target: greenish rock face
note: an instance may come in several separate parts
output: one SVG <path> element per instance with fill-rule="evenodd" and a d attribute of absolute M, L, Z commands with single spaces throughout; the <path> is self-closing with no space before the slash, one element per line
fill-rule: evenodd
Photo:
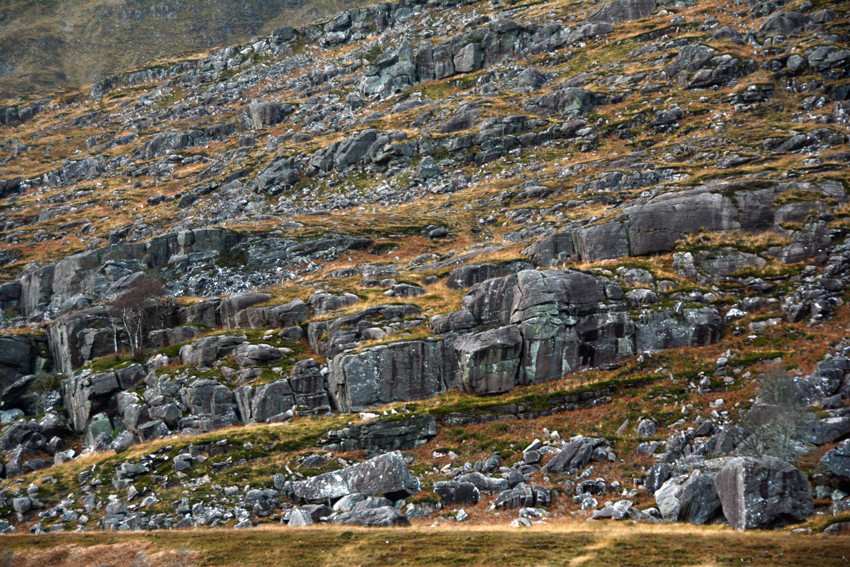
<path fill-rule="evenodd" d="M 87 429 L 87 440 L 91 445 L 97 437 L 102 434 L 112 435 L 113 429 L 110 419 L 104 414 L 97 414 L 92 419 Z"/>
<path fill-rule="evenodd" d="M 489 394 L 505 392 L 514 388 L 518 383 L 522 346 L 522 335 L 516 326 L 507 326 L 496 329 L 459 337 L 455 342 L 454 347 L 458 362 L 458 381 L 463 389 L 469 393 L 478 394 Z"/>

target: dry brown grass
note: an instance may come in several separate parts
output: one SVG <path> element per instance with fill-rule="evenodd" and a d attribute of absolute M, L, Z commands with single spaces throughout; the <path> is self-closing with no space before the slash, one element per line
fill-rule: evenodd
<path fill-rule="evenodd" d="M 850 556 L 850 540 L 843 537 L 790 536 L 785 532 L 736 532 L 717 526 L 659 525 L 632 525 L 607 522 L 593 523 L 572 520 L 554 521 L 520 530 L 503 526 L 460 526 L 452 520 L 444 520 L 433 526 L 391 530 L 315 526 L 306 528 L 259 527 L 249 530 L 196 530 L 133 534 L 68 534 L 36 537 L 26 536 L 4 536 L 4 545 L 16 553 L 15 567 L 46 565 L 73 567 L 80 565 L 131 566 L 141 552 L 153 566 L 177 566 L 177 560 L 188 558 L 187 566 L 202 567 L 292 565 L 364 566 L 385 565 L 619 565 L 785 565 L 818 567 L 841 564 Z"/>

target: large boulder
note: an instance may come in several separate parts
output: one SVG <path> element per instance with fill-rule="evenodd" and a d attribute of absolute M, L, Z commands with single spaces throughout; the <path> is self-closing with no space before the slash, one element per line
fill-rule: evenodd
<path fill-rule="evenodd" d="M 372 330 L 385 328 L 385 327 L 420 314 L 421 310 L 418 306 L 410 304 L 394 304 L 373 306 L 364 310 L 337 318 L 329 322 L 322 321 L 310 323 L 308 327 L 308 340 L 313 350 L 327 358 L 331 358 L 345 350 L 357 347 L 364 340 L 369 337 Z"/>
<path fill-rule="evenodd" d="M 603 99 L 601 95 L 582 88 L 560 85 L 550 93 L 530 100 L 527 106 L 529 111 L 546 116 L 555 115 L 563 115 L 572 116 L 585 114 L 601 103 Z"/>
<path fill-rule="evenodd" d="M 317 504 L 335 501 L 349 494 L 359 493 L 368 496 L 382 496 L 394 500 L 408 497 L 419 492 L 420 488 L 419 480 L 410 473 L 400 452 L 390 452 L 361 463 L 354 464 L 337 471 L 319 475 L 306 480 L 293 482 L 291 486 L 291 495 L 294 500 Z"/>
<path fill-rule="evenodd" d="M 495 394 L 512 390 L 517 384 L 518 371 L 520 366 L 523 338 L 517 326 L 506 326 L 500 328 L 458 337 L 454 344 L 455 353 L 458 359 L 458 382 L 463 390 L 472 394 Z"/>
<path fill-rule="evenodd" d="M 68 375 L 87 361 L 114 353 L 114 333 L 111 327 L 109 313 L 105 307 L 93 307 L 62 316 L 53 321 L 48 329 L 48 341 L 56 371 Z"/>
<path fill-rule="evenodd" d="M 850 490 L 850 438 L 843 442 L 825 454 L 818 463 L 815 468 L 813 477 L 816 483 L 846 491 Z"/>
<path fill-rule="evenodd" d="M 406 516 L 393 507 L 389 506 L 382 506 L 382 507 L 346 512 L 337 516 L 333 520 L 334 523 L 344 525 L 351 525 L 369 527 L 398 527 L 409 526 L 410 523 Z"/>
<path fill-rule="evenodd" d="M 303 301 L 297 299 L 282 305 L 259 307 L 248 307 L 238 310 L 229 320 L 235 328 L 266 328 L 270 327 L 283 328 L 299 325 L 309 319 L 309 309 Z M 229 300 L 225 300 L 222 304 L 226 304 Z"/>
<path fill-rule="evenodd" d="M 623 301 L 623 292 L 619 286 L 596 276 L 573 270 L 551 270 L 543 272 L 527 270 L 517 273 L 509 322 L 519 328 L 523 338 L 522 371 L 527 382 L 532 383 L 555 380 L 570 372 L 611 363 L 634 354 L 634 324 Z"/>
<path fill-rule="evenodd" d="M 32 344 L 26 337 L 15 335 L 0 335 L 0 391 L 13 383 L 23 376 L 32 373 L 33 369 L 33 359 Z"/>
<path fill-rule="evenodd" d="M 488 263 L 467 265 L 457 268 L 450 273 L 446 280 L 446 286 L 453 289 L 466 289 L 489 279 L 497 277 L 501 277 L 527 269 L 533 269 L 532 263 L 526 260 L 512 260 L 514 261 L 504 262 L 498 264 Z"/>
<path fill-rule="evenodd" d="M 246 337 L 243 335 L 236 336 L 232 335 L 215 335 L 198 339 L 189 344 L 182 347 L 179 352 L 181 363 L 185 365 L 200 366 L 211 366 L 218 359 L 230 354 L 246 341 Z"/>
<path fill-rule="evenodd" d="M 666 521 L 684 521 L 697 524 L 704 524 L 715 518 L 720 511 L 721 503 L 714 485 L 713 475 L 710 471 L 694 470 L 688 474 L 674 476 L 663 483 L 654 495 L 659 510 Z"/>
<path fill-rule="evenodd" d="M 220 309 L 222 325 L 228 329 L 238 328 L 238 324 L 236 317 L 237 313 L 254 305 L 265 302 L 271 299 L 271 295 L 264 293 L 242 293 L 228 297 L 221 302 Z"/>
<path fill-rule="evenodd" d="M 588 21 L 599 21 L 603 22 L 616 23 L 644 18 L 650 15 L 655 9 L 656 5 L 655 0 L 615 0 L 599 7 L 588 17 Z"/>
<path fill-rule="evenodd" d="M 265 422 L 290 410 L 295 404 L 295 399 L 289 382 L 285 380 L 279 380 L 268 384 L 259 386 L 255 389 L 251 406 L 251 419 L 255 422 Z"/>
<path fill-rule="evenodd" d="M 359 411 L 373 406 L 395 402 L 431 398 L 455 386 L 454 375 L 454 358 L 448 345 L 442 340 L 429 339 L 393 343 L 370 348 L 358 353 L 341 353 L 329 361 L 330 372 L 328 379 L 330 393 L 337 408 L 343 411 Z"/>
<path fill-rule="evenodd" d="M 470 482 L 448 481 L 440 481 L 434 483 L 434 491 L 440 498 L 444 505 L 472 504 L 473 505 L 478 503 L 480 499 L 480 492 L 478 488 Z"/>
<path fill-rule="evenodd" d="M 579 436 L 573 438 L 544 466 L 544 470 L 551 473 L 571 472 L 583 468 L 592 460 L 608 459 L 609 452 L 608 441 L 603 438 L 591 438 Z"/>
<path fill-rule="evenodd" d="M 803 521 L 813 513 L 813 501 L 806 475 L 792 465 L 774 457 L 765 456 L 757 458 L 749 457 L 738 457 L 731 460 L 715 477 L 714 483 L 721 502 L 724 515 L 732 527 L 739 530 L 768 527 L 795 521 Z"/>
<path fill-rule="evenodd" d="M 253 128 L 261 128 L 267 126 L 271 126 L 279 123 L 290 113 L 295 109 L 292 105 L 286 105 L 273 102 L 260 102 L 249 105 L 249 114 Z"/>

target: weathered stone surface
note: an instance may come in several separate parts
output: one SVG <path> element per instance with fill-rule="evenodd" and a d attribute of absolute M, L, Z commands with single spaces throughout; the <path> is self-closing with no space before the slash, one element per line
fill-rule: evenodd
<path fill-rule="evenodd" d="M 33 355 L 31 342 L 25 337 L 13 335 L 0 335 L 0 391 L 9 386 L 24 375 L 31 374 L 33 370 Z"/>
<path fill-rule="evenodd" d="M 434 483 L 434 491 L 441 499 L 444 505 L 467 504 L 477 504 L 480 498 L 480 493 L 477 487 L 473 484 L 469 482 L 449 481 L 442 481 Z"/>
<path fill-rule="evenodd" d="M 575 271 L 553 270 L 542 272 L 528 270 L 518 273 L 508 322 L 519 327 L 523 337 L 523 373 L 526 382 L 533 383 L 558 379 L 565 374 L 583 368 L 599 366 L 634 354 L 633 323 L 622 301 L 622 291 L 619 287 L 587 274 Z M 609 296 L 618 298 L 611 302 Z"/>
<path fill-rule="evenodd" d="M 349 293 L 338 294 L 324 293 L 317 293 L 310 296 L 308 302 L 311 308 L 316 315 L 327 313 L 356 303 L 360 300 L 356 295 Z"/>
<path fill-rule="evenodd" d="M 806 476 L 796 467 L 773 457 L 764 456 L 759 458 L 747 457 L 738 457 L 731 460 L 714 478 L 714 483 L 721 502 L 724 515 L 732 527 L 739 530 L 768 527 L 793 521 L 802 522 L 813 513 L 813 501 Z"/>
<path fill-rule="evenodd" d="M 263 293 L 244 293 L 231 296 L 223 300 L 220 305 L 220 309 L 222 325 L 228 329 L 238 328 L 238 322 L 236 318 L 237 313 L 254 305 L 267 301 L 271 299 L 271 295 Z"/>
<path fill-rule="evenodd" d="M 251 404 L 251 420 L 259 423 L 264 422 L 289 410 L 295 405 L 295 399 L 292 390 L 288 381 L 284 380 L 279 380 L 268 384 L 256 387 Z"/>
<path fill-rule="evenodd" d="M 102 307 L 94 307 L 59 317 L 53 321 L 48 329 L 48 340 L 55 367 L 61 373 L 69 375 L 86 361 L 99 357 L 114 353 L 114 338 L 109 321 L 109 317 L 106 309 Z"/>
<path fill-rule="evenodd" d="M 216 360 L 225 356 L 233 352 L 236 348 L 245 343 L 246 337 L 243 335 L 236 336 L 232 335 L 217 335 L 198 339 L 180 349 L 180 357 L 182 364 L 186 365 L 203 366 L 211 366 Z"/>
<path fill-rule="evenodd" d="M 338 430 L 329 431 L 327 439 L 329 444 L 324 447 L 333 450 L 344 451 L 363 450 L 370 452 L 383 452 L 397 450 L 409 450 L 419 447 L 437 435 L 437 429 L 436 420 L 431 416 L 416 416 L 405 419 L 395 419 L 379 420 Z"/>
<path fill-rule="evenodd" d="M 534 268 L 531 262 L 523 260 L 516 260 L 497 264 L 488 263 L 467 265 L 457 268 L 450 273 L 446 280 L 446 286 L 453 289 L 463 289 L 471 287 L 486 280 L 497 277 L 501 277 L 518 272 L 522 270 Z"/>
<path fill-rule="evenodd" d="M 697 524 L 703 524 L 712 520 L 720 511 L 721 503 L 714 485 L 714 475 L 709 472 L 700 470 L 695 470 L 688 474 L 675 476 L 664 482 L 654 494 L 658 508 L 666 521 L 685 521 Z"/>
<path fill-rule="evenodd" d="M 843 490 L 850 490 L 850 439 L 843 442 L 825 454 L 817 464 L 814 471 L 814 477 L 817 483 Z"/>
<path fill-rule="evenodd" d="M 410 523 L 407 517 L 393 507 L 387 506 L 382 507 L 343 513 L 333 519 L 333 523 L 344 525 L 352 525 L 368 527 L 400 527 L 409 526 Z"/>
<path fill-rule="evenodd" d="M 593 459 L 598 457 L 597 449 L 602 448 L 607 448 L 608 442 L 605 438 L 591 438 L 579 436 L 574 438 L 561 449 L 552 459 L 548 461 L 544 467 L 545 470 L 553 473 L 568 472 L 583 468 Z"/>
<path fill-rule="evenodd" d="M 394 304 L 373 306 L 359 312 L 337 318 L 329 323 L 323 322 L 309 323 L 308 328 L 308 339 L 312 348 L 321 355 L 330 358 L 335 356 L 345 350 L 357 347 L 366 335 L 369 329 L 386 326 L 420 314 L 421 310 L 418 306 L 409 304 Z"/>
<path fill-rule="evenodd" d="M 233 353 L 234 360 L 240 367 L 257 366 L 267 364 L 281 359 L 283 355 L 279 349 L 266 344 L 243 344 L 237 347 Z"/>
<path fill-rule="evenodd" d="M 614 1 L 603 5 L 596 10 L 588 17 L 588 21 L 600 21 L 612 23 L 641 19 L 648 16 L 655 10 L 656 4 L 654 0 L 614 0 Z"/>
<path fill-rule="evenodd" d="M 532 99 L 527 105 L 527 109 L 531 112 L 547 116 L 552 115 L 561 115 L 574 116 L 585 114 L 603 101 L 601 95 L 585 89 L 571 86 L 559 85 L 551 93 Z"/>
<path fill-rule="evenodd" d="M 430 398 L 455 386 L 453 358 L 449 347 L 443 340 L 418 340 L 381 345 L 355 354 L 339 354 L 331 360 L 328 379 L 331 396 L 336 406 L 343 411 L 358 411 L 372 406 L 394 402 Z"/>
<path fill-rule="evenodd" d="M 335 501 L 349 494 L 360 493 L 367 496 L 382 495 L 392 500 L 407 497 L 418 492 L 420 488 L 419 480 L 410 473 L 401 454 L 397 452 L 391 452 L 360 463 L 346 467 L 338 471 L 327 473 L 302 481 L 292 482 L 291 495 L 295 500 L 311 503 L 325 503 Z"/>
<path fill-rule="evenodd" d="M 294 108 L 290 105 L 282 105 L 278 103 L 270 102 L 252 103 L 249 107 L 249 114 L 253 127 L 260 128 L 277 124 L 281 122 Z"/>
<path fill-rule="evenodd" d="M 232 317 L 233 325 L 238 328 L 266 328 L 271 327 L 284 328 L 299 325 L 307 320 L 310 316 L 308 307 L 303 301 L 297 299 L 283 305 L 260 307 L 247 307 L 236 312 Z"/>
<path fill-rule="evenodd" d="M 456 381 L 465 392 L 475 394 L 493 394 L 509 391 L 517 385 L 523 340 L 518 328 L 514 326 L 507 326 L 496 329 L 458 337 L 455 341 L 454 348 L 458 361 L 458 377 Z"/>
<path fill-rule="evenodd" d="M 723 324 L 720 315 L 714 307 L 701 307 L 677 310 L 642 313 L 636 326 L 636 351 L 641 352 L 651 352 L 684 346 L 706 346 L 719 340 L 722 335 Z"/>

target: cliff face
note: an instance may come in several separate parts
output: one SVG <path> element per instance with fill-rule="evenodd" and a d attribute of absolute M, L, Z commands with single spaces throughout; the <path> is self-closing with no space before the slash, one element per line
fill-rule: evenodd
<path fill-rule="evenodd" d="M 285 451 L 316 445 L 337 451 L 409 451 L 448 434 L 502 420 L 537 420 L 606 404 L 592 427 L 567 443 L 552 434 L 511 462 L 503 481 L 489 477 L 502 463 L 469 449 L 470 466 L 444 469 L 446 502 L 495 492 L 497 508 L 549 506 L 552 498 L 542 473 L 573 475 L 593 461 L 617 461 L 610 437 L 625 438 L 631 458 L 655 457 L 655 467 L 637 464 L 661 510 L 644 514 L 628 499 L 598 511 L 602 517 L 710 521 L 724 512 L 737 527 L 780 523 L 790 500 L 809 510 L 803 473 L 768 460 L 723 461 L 754 435 L 736 424 L 760 386 L 752 378 L 772 366 L 799 372 L 800 398 L 827 413 L 793 431 L 793 441 L 830 449 L 849 434 L 845 345 L 841 340 L 850 263 L 848 244 L 848 5 L 716 2 L 500 3 L 407 0 L 345 10 L 322 22 L 283 28 L 260 8 L 248 19 L 268 33 L 237 45 L 122 72 L 38 101 L 19 101 L 0 110 L 0 390 L 7 478 L 75 458 L 81 449 L 123 451 L 161 438 L 322 416 L 321 436 L 313 428 Z M 101 527 L 164 527 L 266 518 L 293 496 L 291 479 L 274 479 L 274 491 L 241 499 L 244 514 L 212 505 L 153 520 L 117 508 L 105 515 Z M 215 443 L 187 449 L 178 468 L 224 474 Z M 789 478 L 794 494 L 778 491 L 773 515 L 729 505 L 760 489 L 770 491 Z M 164 452 L 111 477 L 117 491 L 163 466 Z M 356 521 L 404 523 L 379 491 L 367 495 L 370 513 Z M 296 523 L 328 517 L 315 498 L 301 496 Z M 337 413 L 385 411 L 383 420 L 342 427 Z M 202 10 L 205 4 L 176 5 L 155 17 L 175 22 L 176 38 L 187 10 Z M 606 490 L 581 484 L 572 503 L 588 510 Z M 265 459 L 277 445 L 248 442 L 239 459 Z M 843 487 L 842 471 L 822 475 L 821 491 Z M 751 417 L 773 406 L 761 397 Z M 749 483 L 760 474 L 781 480 Z M 197 22 L 218 30 L 215 17 Z"/>

